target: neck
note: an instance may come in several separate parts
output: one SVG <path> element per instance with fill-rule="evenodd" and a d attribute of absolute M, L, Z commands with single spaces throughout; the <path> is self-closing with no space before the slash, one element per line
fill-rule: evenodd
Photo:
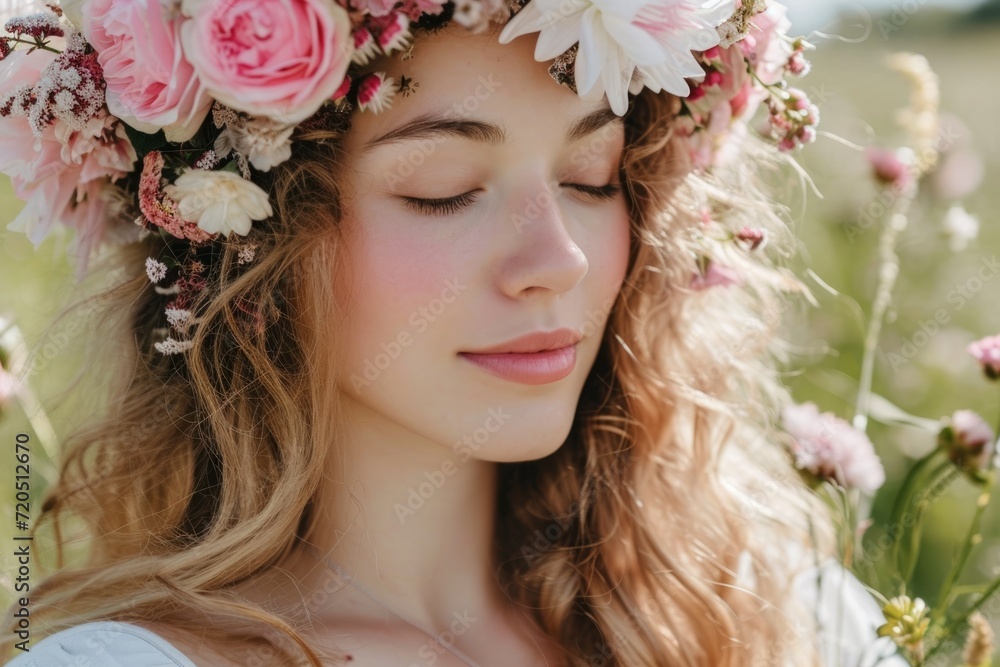
<path fill-rule="evenodd" d="M 328 483 L 318 520 L 324 531 L 312 541 L 317 550 L 338 565 L 389 609 L 439 633 L 453 626 L 456 619 L 480 618 L 501 611 L 507 603 L 494 578 L 493 538 L 497 490 L 497 464 L 473 459 L 465 460 L 440 444 L 420 439 L 399 425 L 376 419 L 365 407 L 350 403 L 352 414 L 350 433 L 330 456 Z"/>

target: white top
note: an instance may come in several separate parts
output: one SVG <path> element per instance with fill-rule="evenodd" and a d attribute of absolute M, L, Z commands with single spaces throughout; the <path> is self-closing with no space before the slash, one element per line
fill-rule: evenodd
<path fill-rule="evenodd" d="M 878 638 L 875 631 L 884 621 L 878 604 L 856 578 L 831 558 L 819 570 L 813 568 L 802 573 L 796 581 L 796 588 L 809 608 L 817 608 L 821 628 L 820 639 L 821 653 L 824 663 L 828 667 L 909 667 L 902 657 L 894 654 L 895 647 L 888 638 Z M 193 662 L 159 635 L 140 626 L 115 621 L 98 621 L 83 624 L 48 636 L 8 663 L 7 667 L 76 667 L 83 664 L 105 667 L 197 667 Z M 817 572 L 822 572 L 820 596 L 824 604 L 816 607 Z M 795 641 L 795 631 L 791 628 L 787 634 L 789 641 Z"/>

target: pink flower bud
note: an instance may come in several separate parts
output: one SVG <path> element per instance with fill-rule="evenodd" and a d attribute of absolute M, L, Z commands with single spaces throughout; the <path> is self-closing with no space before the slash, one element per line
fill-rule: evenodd
<path fill-rule="evenodd" d="M 979 362 L 988 378 L 993 380 L 1000 379 L 1000 334 L 984 338 L 971 344 L 968 349 L 969 353 Z"/>
<path fill-rule="evenodd" d="M 867 159 L 872 168 L 876 180 L 880 183 L 900 191 L 906 190 L 912 182 L 912 174 L 908 166 L 901 158 L 898 152 L 874 147 L 868 147 L 865 153 Z"/>
<path fill-rule="evenodd" d="M 721 48 L 719 46 L 715 46 L 706 51 L 702 52 L 702 58 L 706 61 L 721 60 L 722 52 Z"/>
<path fill-rule="evenodd" d="M 742 284 L 742 278 L 735 270 L 703 257 L 699 262 L 700 272 L 694 274 L 689 285 L 692 290 L 701 291 L 716 287 L 726 287 Z"/>
<path fill-rule="evenodd" d="M 746 226 L 734 236 L 737 240 L 748 244 L 750 251 L 755 250 L 766 244 L 766 234 L 764 229 L 756 228 Z"/>
<path fill-rule="evenodd" d="M 801 51 L 797 51 L 791 55 L 786 66 L 787 70 L 794 75 L 799 76 L 804 76 L 808 74 L 811 68 L 810 64 L 805 58 Z"/>
<path fill-rule="evenodd" d="M 976 413 L 970 410 L 959 410 L 954 413 L 938 436 L 939 446 L 947 449 L 950 460 L 963 469 L 968 470 L 974 473 L 985 469 L 989 466 L 995 447 L 995 435 L 991 427 Z"/>
<path fill-rule="evenodd" d="M 723 81 L 723 75 L 719 70 L 712 70 L 708 71 L 705 77 L 703 85 L 706 86 L 716 86 L 720 85 Z"/>

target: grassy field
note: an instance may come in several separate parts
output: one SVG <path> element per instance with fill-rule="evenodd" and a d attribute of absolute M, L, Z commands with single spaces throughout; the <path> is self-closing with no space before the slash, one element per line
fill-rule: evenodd
<path fill-rule="evenodd" d="M 824 198 L 799 191 L 790 195 L 802 239 L 801 269 L 810 268 L 840 295 L 835 297 L 816 288 L 822 306 L 811 313 L 809 326 L 794 334 L 803 349 L 830 351 L 802 357 L 803 372 L 791 373 L 789 380 L 799 400 L 811 400 L 846 417 L 851 411 L 854 381 L 860 368 L 862 333 L 876 282 L 878 232 L 873 228 L 853 239 L 850 234 L 875 194 L 862 153 L 827 135 L 834 135 L 853 144 L 893 146 L 903 137 L 894 120 L 894 112 L 908 101 L 908 83 L 884 66 L 883 57 L 892 50 L 924 53 L 941 79 L 943 109 L 957 132 L 953 150 L 977 154 L 984 168 L 981 185 L 960 200 L 981 222 L 980 238 L 962 252 L 951 252 L 940 225 L 952 198 L 923 197 L 899 246 L 901 266 L 894 307 L 884 331 L 876 366 L 875 391 L 912 413 L 937 419 L 961 408 L 974 409 L 995 424 L 1000 414 L 1000 384 L 988 385 L 965 350 L 970 341 L 1000 331 L 1000 279 L 985 279 L 959 303 L 954 290 L 967 286 L 981 268 L 990 266 L 1000 245 L 1000 230 L 993 213 L 1000 209 L 1000 91 L 994 64 L 1000 61 L 1000 29 L 972 25 L 958 30 L 940 18 L 921 15 L 887 32 L 875 25 L 869 37 L 857 43 L 826 42 L 812 55 L 814 70 L 802 86 L 821 102 L 823 135 L 800 156 Z M 36 251 L 22 235 L 4 229 L 19 208 L 6 179 L 0 181 L 0 313 L 15 320 L 29 343 L 44 345 L 43 328 L 67 301 L 73 270 L 63 258 L 67 238 L 49 239 Z M 925 556 L 918 565 L 919 593 L 933 598 L 958 539 L 965 532 L 977 495 L 973 486 L 961 481 L 932 510 L 932 521 L 925 533 Z M 914 429 L 873 424 L 870 431 L 890 476 L 874 507 L 876 524 L 886 516 L 886 502 L 914 458 L 934 444 L 931 435 Z M 75 375 L 80 359 L 59 347 L 43 372 L 33 376 L 33 389 L 43 398 L 52 396 Z M 985 519 L 989 531 L 973 556 L 971 577 L 996 577 L 1000 554 L 1000 511 L 992 506 Z M 56 434 L 65 433 L 74 423 L 81 404 L 72 399 L 50 415 Z M 0 437 L 9 444 L 17 432 L 30 429 L 24 415 L 11 408 L 0 421 Z M 942 308 L 948 321 L 930 336 L 918 335 Z M 11 588 L 4 585 L 0 603 Z"/>

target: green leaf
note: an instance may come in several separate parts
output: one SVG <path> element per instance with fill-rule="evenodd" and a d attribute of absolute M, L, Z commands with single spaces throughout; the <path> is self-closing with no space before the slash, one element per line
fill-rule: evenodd
<path fill-rule="evenodd" d="M 165 147 L 169 145 L 162 130 L 154 134 L 149 134 L 138 130 L 123 122 L 126 134 L 140 159 L 145 155 L 151 152 Z"/>

